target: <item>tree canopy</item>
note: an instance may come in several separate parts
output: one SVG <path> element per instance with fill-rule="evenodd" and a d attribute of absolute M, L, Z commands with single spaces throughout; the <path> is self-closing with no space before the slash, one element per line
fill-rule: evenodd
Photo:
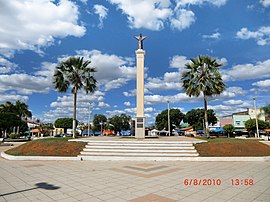
<path fill-rule="evenodd" d="M 101 124 L 107 124 L 107 119 L 105 115 L 101 114 L 95 114 L 94 117 L 93 121 L 94 127 L 96 130 L 100 131 L 101 129 Z"/>
<path fill-rule="evenodd" d="M 15 104 L 12 103 L 8 101 L 5 103 L 0 105 L 0 113 L 6 113 L 4 112 L 12 113 L 16 114 L 18 117 L 27 119 L 27 117 L 32 117 L 32 114 L 30 110 L 29 112 L 28 105 L 18 100 L 17 100 Z"/>
<path fill-rule="evenodd" d="M 164 129 L 168 130 L 168 110 L 163 110 L 161 113 L 156 116 L 155 124 L 157 129 L 160 130 Z M 170 127 L 172 130 L 173 126 L 174 125 L 179 126 L 181 121 L 183 120 L 184 116 L 184 114 L 178 109 L 170 109 Z"/>
<path fill-rule="evenodd" d="M 0 113 L 0 132 L 1 136 L 2 131 L 4 131 L 8 133 L 12 132 L 13 127 L 15 127 L 19 126 L 23 124 L 21 119 L 16 115 L 18 114 L 7 112 L 3 112 L 5 113 Z"/>
<path fill-rule="evenodd" d="M 120 114 L 122 115 L 116 115 L 108 119 L 109 124 L 112 124 L 112 128 L 117 132 L 118 131 L 120 132 L 122 130 L 129 130 L 130 128 L 130 123 L 131 117 L 125 114 Z"/>
<path fill-rule="evenodd" d="M 73 118 L 57 118 L 59 119 L 55 120 L 54 125 L 56 128 L 64 128 L 65 133 L 67 129 L 72 128 L 73 122 Z"/>
<path fill-rule="evenodd" d="M 256 131 L 256 119 L 251 119 L 245 122 L 245 127 L 249 132 L 254 131 Z M 270 127 L 269 123 L 261 120 L 258 120 L 258 126 L 259 130 L 262 130 L 267 128 Z"/>
<path fill-rule="evenodd" d="M 204 124 L 203 126 L 204 120 L 204 109 L 193 109 L 189 111 L 188 111 L 184 117 L 184 121 L 188 123 L 192 126 L 194 130 L 203 130 L 204 128 Z M 209 110 L 207 110 L 208 123 L 213 125 L 217 123 L 217 118 L 214 111 L 211 109 Z"/>
<path fill-rule="evenodd" d="M 229 138 L 233 133 L 235 131 L 235 127 L 231 124 L 230 124 L 223 126 L 223 128 L 224 134 L 228 135 Z"/>

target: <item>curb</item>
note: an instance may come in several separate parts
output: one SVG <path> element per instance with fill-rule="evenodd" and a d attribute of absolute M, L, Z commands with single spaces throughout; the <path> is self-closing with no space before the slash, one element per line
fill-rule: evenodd
<path fill-rule="evenodd" d="M 3 159 L 12 160 L 37 160 L 41 161 L 43 160 L 47 161 L 51 160 L 56 161 L 62 161 L 63 159 L 63 161 L 67 160 L 65 161 L 77 160 L 81 160 L 81 158 L 77 156 L 78 157 L 69 157 L 53 156 L 15 156 L 4 153 L 6 152 L 1 152 L 1 157 L 5 158 Z"/>
<path fill-rule="evenodd" d="M 251 162 L 255 162 L 262 161 L 260 162 L 270 161 L 270 156 L 258 157 L 191 157 L 173 158 L 163 159 L 159 158 L 151 159 L 142 158 L 138 159 L 118 158 L 115 159 L 110 157 L 108 158 L 98 158 L 100 157 L 92 158 L 86 158 L 82 156 L 72 157 L 65 157 L 45 156 L 15 156 L 4 153 L 6 152 L 1 152 L 1 156 L 6 159 L 9 160 L 37 160 L 41 161 L 43 160 L 47 161 L 51 160 L 55 161 L 59 161 L 63 160 L 68 161 L 72 161 L 76 160 L 78 161 L 82 160 L 101 161 L 112 161 L 116 160 L 131 161 L 194 161 L 194 162 L 198 161 L 219 162 L 234 162 L 239 161 L 241 162 L 246 161 Z"/>

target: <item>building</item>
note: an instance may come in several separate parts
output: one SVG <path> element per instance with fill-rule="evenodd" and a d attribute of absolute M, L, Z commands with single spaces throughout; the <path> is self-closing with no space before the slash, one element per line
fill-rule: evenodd
<path fill-rule="evenodd" d="M 234 113 L 231 115 L 225 116 L 220 119 L 220 123 L 221 127 L 231 124 L 235 127 L 236 131 L 244 131 L 246 121 L 250 120 L 251 119 L 255 119 L 257 114 L 258 119 L 264 121 L 266 120 L 264 110 L 261 108 L 256 109 L 256 112 L 254 108 L 248 108 L 247 111 L 240 112 Z"/>
<path fill-rule="evenodd" d="M 255 119 L 256 117 L 257 116 L 259 120 L 266 121 L 266 118 L 265 111 L 261 108 L 256 109 L 256 112 L 255 109 L 256 108 L 249 108 L 248 110 L 248 114 L 249 114 L 251 119 Z"/>
<path fill-rule="evenodd" d="M 247 121 L 251 118 L 250 117 L 247 111 L 245 112 L 241 112 L 232 114 L 233 123 L 233 127 L 234 126 L 236 131 L 243 131 L 245 129 L 245 125 L 246 121 Z"/>

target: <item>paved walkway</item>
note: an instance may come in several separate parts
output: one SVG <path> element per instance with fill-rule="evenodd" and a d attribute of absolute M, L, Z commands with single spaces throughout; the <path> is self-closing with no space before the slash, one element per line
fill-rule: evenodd
<path fill-rule="evenodd" d="M 78 201 L 85 201 L 89 202 L 102 201 L 116 202 L 129 201 L 133 202 L 156 201 L 186 201 L 190 202 L 207 201 L 241 201 L 245 202 L 252 201 L 270 201 L 270 162 L 132 162 L 124 161 L 116 162 L 108 161 L 104 162 L 84 161 L 10 161 L 0 158 L 0 202 L 5 201 L 23 202 L 26 201 L 65 201 L 69 202 Z"/>

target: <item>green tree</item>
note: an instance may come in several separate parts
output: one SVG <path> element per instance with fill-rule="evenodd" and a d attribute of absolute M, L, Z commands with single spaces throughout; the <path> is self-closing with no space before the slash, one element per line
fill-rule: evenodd
<path fill-rule="evenodd" d="M 17 100 L 15 104 L 15 108 L 19 117 L 22 119 L 23 118 L 27 119 L 28 117 L 32 117 L 32 115 L 31 111 L 28 110 L 28 105 L 18 100 Z"/>
<path fill-rule="evenodd" d="M 95 114 L 94 117 L 93 121 L 94 127 L 96 131 L 101 131 L 101 123 L 102 125 L 102 126 L 104 129 L 107 124 L 107 119 L 105 115 L 101 114 Z"/>
<path fill-rule="evenodd" d="M 6 134 L 10 133 L 11 132 L 13 127 L 16 127 L 21 125 L 22 124 L 22 120 L 16 115 L 18 114 L 7 112 L 3 112 L 5 113 L 0 113 L 0 132 L 1 134 L 3 130 L 5 134 L 5 138 L 6 138 Z M 1 136 L 3 135 L 2 133 Z"/>
<path fill-rule="evenodd" d="M 67 129 L 72 128 L 73 124 L 73 118 L 59 118 L 54 122 L 54 126 L 57 128 L 64 128 L 65 133 L 67 130 Z M 77 119 L 76 121 L 76 125 L 78 123 Z"/>
<path fill-rule="evenodd" d="M 250 132 L 255 132 L 256 130 L 256 119 L 251 119 L 245 122 L 245 128 Z M 258 120 L 258 126 L 259 130 L 261 130 L 265 129 L 269 127 L 269 123 L 261 120 Z"/>
<path fill-rule="evenodd" d="M 157 129 L 160 130 L 164 129 L 168 130 L 168 110 L 163 110 L 161 113 L 156 116 L 155 124 Z M 178 109 L 170 109 L 169 114 L 170 112 L 170 127 L 172 130 L 173 126 L 174 125 L 179 126 L 181 121 L 183 120 L 184 116 L 184 114 Z"/>
<path fill-rule="evenodd" d="M 55 88 L 56 89 L 60 92 L 65 92 L 68 90 L 69 86 L 72 86 L 72 92 L 74 97 L 74 101 L 73 124 L 73 138 L 75 138 L 76 120 L 76 114 L 77 96 L 78 90 L 82 89 L 83 88 L 84 89 L 86 93 L 94 93 L 97 87 L 96 84 L 96 80 L 93 75 L 94 72 L 96 72 L 95 68 L 88 67 L 88 66 L 91 62 L 88 60 L 84 61 L 82 57 L 70 57 L 70 58 L 62 62 L 56 66 L 55 72 L 53 78 L 53 84 Z"/>
<path fill-rule="evenodd" d="M 186 64 L 186 71 L 182 74 L 183 88 L 186 93 L 189 97 L 194 96 L 198 97 L 202 92 L 204 103 L 204 114 L 206 134 L 209 138 L 209 128 L 208 123 L 209 123 L 207 115 L 207 97 L 209 96 L 218 95 L 222 93 L 225 89 L 225 85 L 223 82 L 222 77 L 218 69 L 223 64 L 218 63 L 217 60 L 212 58 L 208 56 L 200 56 L 200 55 L 196 58 L 191 59 L 191 63 Z"/>
<path fill-rule="evenodd" d="M 194 130 L 203 130 L 204 128 L 204 124 L 203 126 L 204 121 L 204 117 L 205 117 L 204 113 L 204 109 L 193 109 L 189 111 L 188 111 L 184 117 L 184 122 L 186 122 L 192 126 Z M 208 110 L 207 111 L 208 123 L 213 125 L 217 123 L 217 119 L 215 113 L 212 109 Z"/>
<path fill-rule="evenodd" d="M 131 119 L 131 117 L 125 114 L 120 114 L 122 115 L 116 115 L 108 119 L 109 124 L 112 124 L 115 131 L 115 132 L 119 131 L 120 132 L 122 130 L 128 130 L 130 129 L 130 125 L 129 123 Z"/>
<path fill-rule="evenodd" d="M 225 134 L 227 134 L 229 138 L 230 136 L 231 135 L 232 135 L 235 130 L 235 127 L 231 124 L 230 124 L 223 126 L 224 135 Z"/>
<path fill-rule="evenodd" d="M 28 117 L 32 117 L 32 115 L 31 111 L 28 110 L 28 105 L 18 100 L 17 100 L 15 104 L 15 105 L 12 103 L 8 101 L 5 104 L 1 104 L 0 107 L 0 113 L 8 112 L 16 114 L 16 115 L 22 119 L 23 118 L 27 119 Z"/>

